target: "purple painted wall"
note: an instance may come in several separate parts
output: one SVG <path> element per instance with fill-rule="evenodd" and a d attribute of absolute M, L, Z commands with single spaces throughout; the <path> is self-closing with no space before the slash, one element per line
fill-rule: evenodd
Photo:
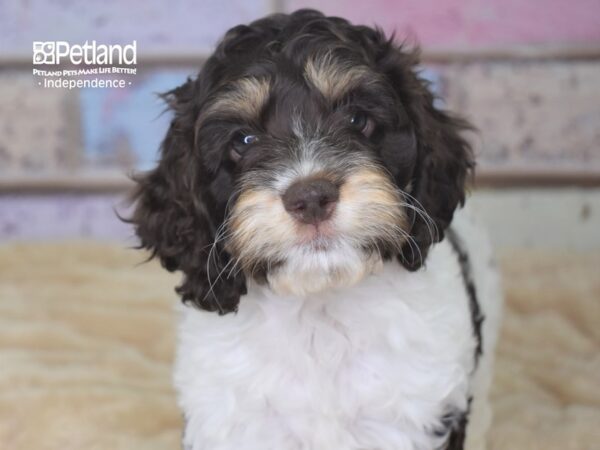
<path fill-rule="evenodd" d="M 269 13 L 272 1 L 268 0 L 200 0 L 168 0 L 91 0 L 87 1 L 71 0 L 1 0 L 0 5 L 0 53 L 31 55 L 32 41 L 59 40 L 82 43 L 86 40 L 96 40 L 103 43 L 127 43 L 134 39 L 138 41 L 138 51 L 140 55 L 149 53 L 200 52 L 210 50 L 215 42 L 229 28 L 239 23 L 252 20 Z"/>
<path fill-rule="evenodd" d="M 43 195 L 6 195 L 0 196 L 0 244 L 6 241 L 80 238 L 106 240 L 120 240 L 135 246 L 136 242 L 133 236 L 133 231 L 130 226 L 120 221 L 115 213 L 115 208 L 122 216 L 127 216 L 127 210 L 123 196 L 113 195 L 77 195 L 62 194 L 53 196 Z"/>

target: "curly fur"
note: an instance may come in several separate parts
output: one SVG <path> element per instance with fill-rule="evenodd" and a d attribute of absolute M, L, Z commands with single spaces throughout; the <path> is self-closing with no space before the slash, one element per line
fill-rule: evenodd
<path fill-rule="evenodd" d="M 396 254 L 407 269 L 416 270 L 424 264 L 429 246 L 442 239 L 456 207 L 464 202 L 466 177 L 474 165 L 470 147 L 459 133 L 469 127 L 464 121 L 436 108 L 426 81 L 417 76 L 418 51 L 397 46 L 379 30 L 353 25 L 342 19 L 325 17 L 318 12 L 305 10 L 289 15 L 276 15 L 231 29 L 196 78 L 164 95 L 175 116 L 162 146 L 160 163 L 156 169 L 137 178 L 138 188 L 132 197 L 137 206 L 132 220 L 142 245 L 158 257 L 167 270 L 184 272 L 184 280 L 177 290 L 185 302 L 191 302 L 203 309 L 225 313 L 234 311 L 247 287 L 244 272 L 228 273 L 228 277 L 219 277 L 232 258 L 220 241 L 211 253 L 211 248 L 226 217 L 227 205 L 236 194 L 236 182 L 256 161 L 245 161 L 236 167 L 225 155 L 233 127 L 227 114 L 214 114 L 204 120 L 202 112 L 211 107 L 231 82 L 249 75 L 270 76 L 281 91 L 290 87 L 291 81 L 276 76 L 282 71 L 300 73 L 306 62 L 321 54 L 341 60 L 346 65 L 361 63 L 377 76 L 371 95 L 381 95 L 382 109 L 381 128 L 377 143 L 372 146 L 380 163 L 388 172 L 399 189 L 406 189 L 407 212 L 410 238 Z M 297 104 L 299 94 L 291 93 L 293 103 Z M 273 123 L 275 133 L 280 132 L 281 124 Z M 394 110 L 396 117 L 384 115 Z"/>
<path fill-rule="evenodd" d="M 197 308 L 183 307 L 175 380 L 187 422 L 183 444 L 190 449 L 319 449 L 378 450 L 463 448 L 465 440 L 481 438 L 488 416 L 484 396 L 490 356 L 481 354 L 490 325 L 482 319 L 496 299 L 496 278 L 486 270 L 490 253 L 477 231 L 466 226 L 469 240 L 452 231 L 452 243 L 441 242 L 457 208 L 465 202 L 465 183 L 474 166 L 472 150 L 460 133 L 470 128 L 465 121 L 437 108 L 427 82 L 418 75 L 418 52 L 395 44 L 379 30 L 361 26 L 308 9 L 288 15 L 278 14 L 229 30 L 196 78 L 163 95 L 174 115 L 156 169 L 137 177 L 132 221 L 142 244 L 167 270 L 183 272 L 183 282 L 176 289 L 183 301 Z M 288 211 L 285 198 L 295 184 L 316 179 L 335 192 L 335 204 L 321 224 L 303 222 Z M 472 431 L 469 408 L 479 431 Z M 482 253 L 472 259 L 467 255 L 475 248 Z"/>

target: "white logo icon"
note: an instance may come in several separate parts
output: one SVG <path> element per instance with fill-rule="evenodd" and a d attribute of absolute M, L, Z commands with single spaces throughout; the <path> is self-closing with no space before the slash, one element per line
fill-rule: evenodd
<path fill-rule="evenodd" d="M 56 42 L 51 42 L 33 41 L 33 64 L 54 64 L 56 55 L 55 48 Z"/>

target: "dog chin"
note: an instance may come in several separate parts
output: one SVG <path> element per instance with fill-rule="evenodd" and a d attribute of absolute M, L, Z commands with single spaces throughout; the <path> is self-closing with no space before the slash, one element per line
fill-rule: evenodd
<path fill-rule="evenodd" d="M 277 266 L 266 276 L 270 287 L 276 294 L 305 297 L 331 289 L 337 289 L 354 285 L 365 277 L 380 270 L 383 265 L 382 257 L 375 252 L 369 252 L 355 247 L 344 241 L 336 242 L 324 241 L 305 245 L 299 245 L 292 250 L 284 263 Z"/>

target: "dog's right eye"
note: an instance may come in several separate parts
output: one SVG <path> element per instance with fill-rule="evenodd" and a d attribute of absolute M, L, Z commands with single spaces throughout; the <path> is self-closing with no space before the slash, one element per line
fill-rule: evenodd
<path fill-rule="evenodd" d="M 240 160 L 245 152 L 254 144 L 259 141 L 256 135 L 244 133 L 240 132 L 235 135 L 232 142 L 232 148 L 230 153 L 232 159 L 236 162 Z"/>
<path fill-rule="evenodd" d="M 352 127 L 360 131 L 365 137 L 369 138 L 374 130 L 375 126 L 374 121 L 366 113 L 362 112 L 356 112 L 350 119 L 350 123 Z"/>

